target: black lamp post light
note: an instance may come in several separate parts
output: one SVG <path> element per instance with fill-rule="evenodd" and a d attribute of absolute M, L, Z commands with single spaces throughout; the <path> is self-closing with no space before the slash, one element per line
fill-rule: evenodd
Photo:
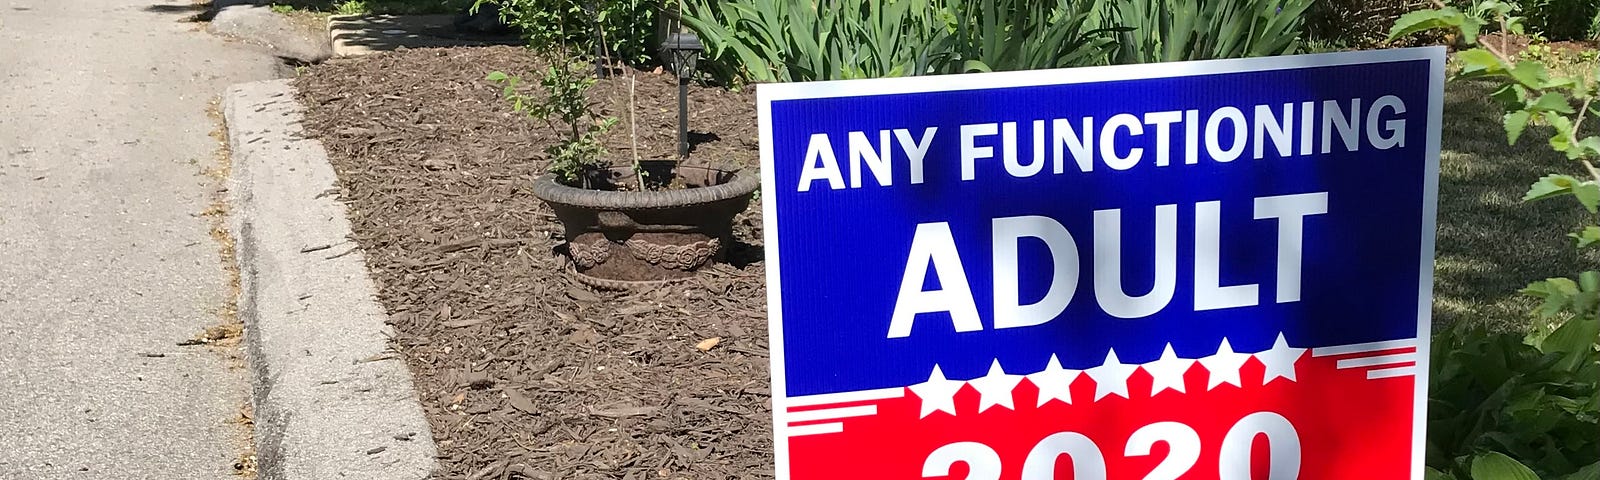
<path fill-rule="evenodd" d="M 693 33 L 671 33 L 662 44 L 662 48 L 668 55 L 668 59 L 671 68 L 678 78 L 679 84 L 679 159 L 686 159 L 688 152 L 687 125 L 687 98 L 689 81 L 693 79 L 699 58 L 704 48 L 699 38 Z"/>

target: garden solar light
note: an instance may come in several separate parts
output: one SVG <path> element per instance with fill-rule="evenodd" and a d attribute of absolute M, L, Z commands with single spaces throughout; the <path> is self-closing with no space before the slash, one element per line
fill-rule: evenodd
<path fill-rule="evenodd" d="M 680 158 L 686 158 L 688 153 L 687 130 L 687 95 L 688 81 L 693 78 L 699 57 L 703 50 L 703 46 L 699 38 L 693 33 L 671 33 L 661 46 L 667 54 L 671 67 L 679 79 L 679 150 Z"/>

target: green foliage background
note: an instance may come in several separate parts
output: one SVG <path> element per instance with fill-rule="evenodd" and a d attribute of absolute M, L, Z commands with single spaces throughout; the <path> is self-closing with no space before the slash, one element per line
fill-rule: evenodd
<path fill-rule="evenodd" d="M 1592 38 L 1597 0 L 1475 0 L 1456 9 L 1437 0 L 1438 8 L 1400 15 L 1418 0 L 1188 0 L 685 0 L 683 24 L 698 33 L 708 48 L 702 71 L 726 84 L 903 76 L 1275 55 L 1300 52 L 1308 35 L 1325 48 L 1373 46 L 1376 26 L 1394 24 L 1389 39 L 1453 39 L 1471 46 L 1484 31 L 1530 32 L 1547 39 Z M 1600 275 L 1586 259 L 1565 270 L 1583 273 L 1534 282 L 1521 291 L 1540 303 L 1529 331 L 1491 330 L 1460 321 L 1436 333 L 1432 347 L 1427 449 L 1427 478 L 1459 480 L 1523 479 L 1600 480 Z M 1459 77 L 1497 84 L 1491 97 L 1507 109 L 1502 122 L 1510 144 L 1527 134 L 1542 135 L 1549 147 L 1583 167 L 1549 174 L 1530 187 L 1523 201 L 1573 200 L 1588 216 L 1567 236 L 1574 248 L 1591 253 L 1600 245 L 1600 168 L 1600 136 L 1583 136 L 1583 121 L 1600 114 L 1593 71 L 1575 77 L 1549 67 L 1536 54 L 1512 58 L 1489 47 L 1458 51 Z M 640 64 L 654 57 L 656 22 L 662 18 L 662 0 L 598 0 L 598 11 L 585 11 L 583 0 L 477 0 L 501 3 L 506 20 L 524 31 L 533 47 L 569 59 L 600 45 L 622 59 Z M 526 96 L 516 89 L 517 78 L 498 73 L 489 79 L 506 83 L 506 97 L 517 110 L 562 124 L 570 139 L 551 148 L 552 171 L 572 185 L 599 157 L 597 137 L 614 119 L 594 119 L 582 97 L 591 83 L 579 63 L 565 62 L 544 73 L 544 97 Z"/>
<path fill-rule="evenodd" d="M 1031 69 L 1161 61 L 1227 58 L 1295 53 L 1298 49 L 1304 13 L 1312 0 L 1055 0 L 889 0 L 878 2 L 843 0 L 693 0 L 685 6 L 683 21 L 705 41 L 713 75 L 723 82 L 798 81 Z"/>
<path fill-rule="evenodd" d="M 1428 477 L 1434 479 L 1532 479 L 1591 480 L 1600 478 L 1600 347 L 1600 272 L 1587 265 L 1575 278 L 1556 277 L 1532 283 L 1522 292 L 1541 300 L 1533 329 L 1525 335 L 1472 328 L 1460 324 L 1439 334 L 1433 343 L 1427 450 Z M 1502 123 L 1509 143 L 1515 144 L 1527 133 L 1546 135 L 1548 147 L 1572 160 L 1587 173 L 1579 176 L 1552 172 L 1529 187 L 1523 201 L 1571 200 L 1588 215 L 1568 236 L 1579 251 L 1600 247 L 1600 226 L 1595 225 L 1600 211 L 1600 136 L 1583 136 L 1582 123 L 1600 110 L 1593 102 L 1599 92 L 1592 76 L 1567 76 L 1555 73 L 1542 61 L 1532 58 L 1515 58 L 1489 44 L 1455 53 L 1461 68 L 1456 78 L 1492 80 L 1499 87 L 1491 96 L 1506 109 Z M 1499 0 L 1480 0 L 1465 11 L 1437 1 L 1437 8 L 1412 12 L 1398 19 L 1391 35 L 1397 37 L 1428 30 L 1443 30 L 1459 34 L 1461 42 L 1476 46 L 1479 34 L 1490 26 L 1502 32 L 1521 32 L 1526 28 L 1517 5 Z M 1529 129 L 1537 123 L 1549 128 Z"/>
<path fill-rule="evenodd" d="M 1523 17 L 1527 31 L 1534 32 L 1550 40 L 1581 40 L 1594 38 L 1596 32 L 1592 30 L 1592 22 L 1600 8 L 1600 0 L 1520 0 L 1513 3 Z"/>
<path fill-rule="evenodd" d="M 590 55 L 599 46 L 608 55 L 633 64 L 643 64 L 654 58 L 660 42 L 656 35 L 656 23 L 663 6 L 663 0 L 477 0 L 473 8 L 480 8 L 485 4 L 499 5 L 502 20 L 522 33 L 532 47 L 537 50 L 557 49 L 581 55 Z"/>

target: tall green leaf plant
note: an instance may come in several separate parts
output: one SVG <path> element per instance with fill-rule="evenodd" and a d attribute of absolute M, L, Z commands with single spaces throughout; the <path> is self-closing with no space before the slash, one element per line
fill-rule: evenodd
<path fill-rule="evenodd" d="M 925 49 L 949 24 L 942 16 L 947 11 L 940 0 L 894 0 L 863 2 L 835 0 L 693 0 L 686 3 L 682 18 L 684 25 L 695 31 L 705 44 L 711 74 L 725 81 L 777 82 L 886 77 L 921 74 Z"/>
<path fill-rule="evenodd" d="M 1089 22 L 1091 26 L 1119 27 L 1118 46 L 1109 60 L 1113 63 L 1145 63 L 1251 57 L 1290 54 L 1297 50 L 1306 12 L 1314 0 L 1120 0 L 1106 3 Z"/>

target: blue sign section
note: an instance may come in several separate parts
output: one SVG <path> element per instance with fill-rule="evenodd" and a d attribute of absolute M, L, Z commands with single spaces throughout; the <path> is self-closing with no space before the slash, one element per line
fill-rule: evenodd
<path fill-rule="evenodd" d="M 933 364 L 954 380 L 981 377 L 997 359 L 1009 371 L 1040 372 L 1053 355 L 1067 369 L 1101 365 L 1111 349 L 1128 364 L 1154 361 L 1169 343 L 1182 359 L 1211 355 L 1224 337 L 1240 353 L 1267 350 L 1281 334 L 1294 347 L 1309 348 L 1417 338 L 1426 235 L 1431 206 L 1427 193 L 1430 101 L 1431 60 L 1422 59 L 1193 74 L 1161 78 L 1077 82 L 1073 70 L 1053 71 L 1062 83 L 1038 82 L 1026 86 L 768 99 L 763 138 L 769 209 L 769 262 L 777 263 L 781 322 L 781 367 L 787 397 L 907 386 L 928 380 Z"/>

